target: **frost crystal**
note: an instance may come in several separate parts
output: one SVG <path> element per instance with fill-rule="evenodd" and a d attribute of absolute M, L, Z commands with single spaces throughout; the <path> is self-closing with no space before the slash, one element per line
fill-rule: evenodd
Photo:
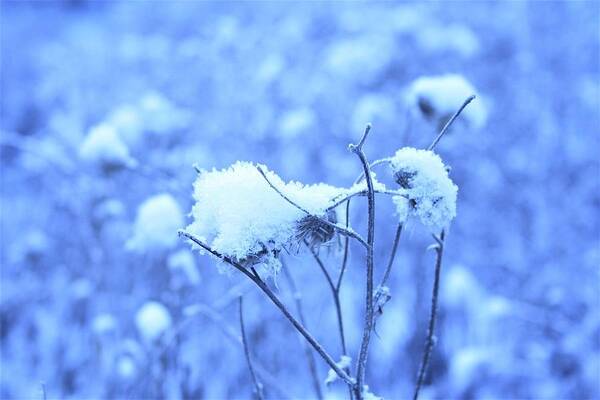
<path fill-rule="evenodd" d="M 90 129 L 88 134 L 79 148 L 79 156 L 84 160 L 93 163 L 97 163 L 103 166 L 114 167 L 114 168 L 135 166 L 135 162 L 129 153 L 129 150 L 125 144 L 118 135 L 116 131 L 111 125 L 105 124 L 99 124 Z"/>
<path fill-rule="evenodd" d="M 343 355 L 342 357 L 341 355 L 340 361 L 336 364 L 340 369 L 344 369 L 349 367 L 351 362 L 351 357 Z M 338 379 L 338 375 L 337 374 L 333 369 L 329 369 L 327 377 L 324 382 L 326 385 L 330 385 Z"/>
<path fill-rule="evenodd" d="M 394 198 L 397 208 L 398 215 L 403 218 L 409 214 L 415 214 L 424 225 L 435 231 L 446 227 L 456 215 L 456 200 L 458 188 L 450 179 L 443 163 L 439 156 L 430 151 L 406 147 L 397 151 L 395 155 L 390 159 L 390 165 L 397 183 L 406 191 L 408 202 L 403 201 L 396 197 Z"/>
<path fill-rule="evenodd" d="M 477 95 L 476 89 L 463 76 L 456 74 L 445 74 L 447 75 L 421 77 L 415 80 L 408 89 L 407 98 L 408 103 L 417 109 L 427 118 L 444 122 L 452 116 L 460 107 L 467 98 L 472 95 Z M 485 124 L 487 117 L 487 111 L 480 101 L 474 101 L 465 109 L 461 115 L 475 128 L 480 128 Z"/>
<path fill-rule="evenodd" d="M 246 162 L 238 162 L 227 169 L 221 170 L 203 171 L 198 177 L 194 185 L 194 198 L 196 202 L 192 209 L 193 222 L 186 228 L 189 233 L 198 237 L 218 252 L 246 265 L 263 264 L 269 273 L 276 273 L 279 267 L 276 255 L 285 246 L 306 236 L 302 229 L 314 227 L 317 231 L 316 237 L 328 238 L 328 231 L 319 224 L 312 224 L 306 219 L 311 217 L 289 203 L 270 187 L 253 164 Z M 325 184 L 305 185 L 295 182 L 284 183 L 277 175 L 261 166 L 270 182 L 290 199 L 313 215 L 328 218 L 326 210 L 333 198 L 340 194 L 342 190 Z M 311 241 L 316 236 L 307 236 Z"/>
<path fill-rule="evenodd" d="M 146 340 L 150 342 L 157 340 L 166 330 L 170 328 L 172 321 L 171 316 L 167 308 L 161 303 L 153 301 L 148 301 L 138 311 L 135 318 L 135 324 L 141 336 Z"/>
<path fill-rule="evenodd" d="M 149 198 L 139 206 L 135 223 L 133 237 L 127 242 L 127 248 L 141 252 L 151 250 L 167 250 L 173 248 L 177 242 L 177 230 L 184 224 L 184 218 L 179 206 L 173 197 L 168 194 L 160 194 Z"/>

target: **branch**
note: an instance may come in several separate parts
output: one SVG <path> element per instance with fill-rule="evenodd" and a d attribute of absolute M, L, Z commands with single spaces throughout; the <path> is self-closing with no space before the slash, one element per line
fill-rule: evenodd
<path fill-rule="evenodd" d="M 337 231 L 341 234 L 354 238 L 366 247 L 368 246 L 367 242 L 359 235 L 355 232 L 350 229 L 342 227 L 336 224 L 331 222 L 324 218 L 312 214 L 304 208 L 299 205 L 293 201 L 272 184 L 260 166 L 255 166 L 261 175 L 266 181 L 273 190 L 289 203 L 306 214 L 314 217 L 324 224 L 332 228 Z"/>
<path fill-rule="evenodd" d="M 368 190 L 368 233 L 367 241 L 368 243 L 367 254 L 366 299 L 366 308 L 365 323 L 357 367 L 357 383 L 355 387 L 355 393 L 358 400 L 363 398 L 362 392 L 364 381 L 368 351 L 373 323 L 373 317 L 374 313 L 373 306 L 373 253 L 374 235 L 375 213 L 375 200 L 372 177 L 368 162 L 362 148 L 371 129 L 371 125 L 367 124 L 366 128 L 360 141 L 357 145 L 349 144 L 349 149 L 358 156 L 362 164 Z"/>
<path fill-rule="evenodd" d="M 311 345 L 324 360 L 338 375 L 338 376 L 349 384 L 353 384 L 356 382 L 346 372 L 339 368 L 333 359 L 322 346 L 304 327 L 301 323 L 294 318 L 287 308 L 259 276 L 251 272 L 236 261 L 214 250 L 194 236 L 184 231 L 180 230 L 179 235 L 187 238 L 214 256 L 224 261 L 232 266 L 252 280 L 269 298 L 295 328 Z"/>
<path fill-rule="evenodd" d="M 395 258 L 403 227 L 403 223 L 400 221 L 396 230 L 395 236 L 389 260 L 381 282 L 375 295 L 374 304 L 379 305 L 380 300 L 383 294 L 384 293 L 379 290 L 385 287 L 391 273 L 391 271 Z M 377 314 L 375 314 L 375 318 L 382 312 L 379 309 Z"/>
<path fill-rule="evenodd" d="M 217 325 L 223 332 L 228 339 L 237 344 L 243 347 L 243 341 L 234 329 L 225 321 L 221 315 L 212 308 L 207 305 L 202 304 L 198 304 L 193 306 L 195 308 L 193 315 L 199 314 L 209 319 Z M 280 385 L 278 379 L 274 377 L 260 364 L 259 360 L 254 360 L 254 367 L 256 370 L 258 376 L 272 389 L 277 392 L 277 396 L 283 399 L 291 399 L 291 398 Z"/>
<path fill-rule="evenodd" d="M 376 166 L 386 163 L 389 163 L 391 159 L 390 157 L 386 157 L 386 158 L 379 159 L 369 164 L 370 169 L 371 169 Z M 354 183 L 356 184 L 360 182 L 365 177 L 364 172 L 360 172 L 362 173 L 355 179 Z"/>
<path fill-rule="evenodd" d="M 306 244 L 309 249 L 313 257 L 319 266 L 325 277 L 327 281 L 331 291 L 333 297 L 336 310 L 337 319 L 340 338 L 342 350 L 342 355 L 347 355 L 347 350 L 346 345 L 345 336 L 341 306 L 339 295 L 339 292 L 330 275 L 322 261 L 314 249 Z"/>
<path fill-rule="evenodd" d="M 333 209 L 337 207 L 346 201 L 356 196 L 361 196 L 368 195 L 368 189 L 362 190 L 348 194 L 338 200 L 335 200 L 335 203 L 326 209 L 328 211 Z M 383 190 L 373 189 L 374 193 L 395 196 L 400 196 L 408 198 L 407 191 L 403 189 L 393 190 Z"/>
<path fill-rule="evenodd" d="M 250 374 L 255 388 L 256 395 L 259 400 L 264 400 L 262 388 L 262 384 L 258 380 L 253 365 L 250 355 L 248 342 L 245 331 L 243 315 L 243 298 L 241 295 L 239 298 L 239 316 L 241 336 L 243 344 L 245 356 Z"/>
<path fill-rule="evenodd" d="M 475 99 L 476 95 L 471 95 L 465 100 L 461 106 L 447 122 L 431 144 L 426 150 L 433 150 L 437 144 L 457 117 L 460 115 L 463 110 L 471 101 Z"/>
<path fill-rule="evenodd" d="M 345 236 L 344 251 L 343 258 L 339 276 L 336 285 L 336 291 L 340 292 L 340 289 L 347 264 L 349 252 L 349 238 Z M 349 222 L 350 199 L 348 199 L 346 204 L 345 219 L 345 225 L 347 229 Z"/>
<path fill-rule="evenodd" d="M 319 400 L 323 400 L 323 396 L 320 381 L 316 367 L 314 356 L 310 348 L 306 342 L 302 341 L 305 352 L 314 390 L 316 395 Z M 288 281 L 295 302 L 298 315 L 301 323 L 305 326 L 307 325 L 304 315 L 300 292 L 298 290 L 292 275 L 288 268 L 284 265 L 282 269 L 285 276 Z"/>
<path fill-rule="evenodd" d="M 413 400 L 418 400 L 419 392 L 423 383 L 429 360 L 435 340 L 434 332 L 437 312 L 438 295 L 443 252 L 444 248 L 445 231 L 442 231 L 439 240 L 439 244 L 436 248 L 437 256 L 436 258 L 434 282 L 432 295 L 432 299 L 427 336 L 423 356 L 414 393 Z"/>

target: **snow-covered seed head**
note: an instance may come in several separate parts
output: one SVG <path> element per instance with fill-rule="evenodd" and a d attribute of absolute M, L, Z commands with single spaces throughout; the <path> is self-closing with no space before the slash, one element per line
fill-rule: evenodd
<path fill-rule="evenodd" d="M 320 218 L 313 215 L 308 215 L 299 221 L 298 220 L 296 238 L 300 243 L 305 242 L 311 247 L 314 248 L 326 243 L 333 239 L 336 233 L 335 228 L 325 222 Z M 328 210 L 325 217 L 327 221 L 334 224 L 337 223 L 337 213 L 333 210 Z"/>
<path fill-rule="evenodd" d="M 472 95 L 478 95 L 476 88 L 462 76 L 457 74 L 446 74 L 435 76 L 422 76 L 413 81 L 407 89 L 406 96 L 406 102 L 425 119 L 436 122 L 440 129 L 459 108 L 466 99 Z M 485 125 L 487 119 L 488 111 L 481 101 L 477 101 L 470 104 L 464 111 L 462 115 L 465 121 L 470 125 L 478 129 Z"/>
<path fill-rule="evenodd" d="M 439 156 L 431 151 L 406 147 L 399 150 L 390 160 L 390 166 L 396 182 L 404 189 L 406 189 L 407 198 L 395 198 L 394 201 L 398 209 L 397 213 L 402 220 L 410 215 L 416 215 L 424 225 L 434 230 L 438 230 L 447 226 L 456 215 L 456 206 L 457 188 L 448 176 L 448 171 Z"/>
<path fill-rule="evenodd" d="M 259 166 L 265 175 L 258 171 L 256 165 L 246 162 L 238 162 L 225 170 L 201 171 L 194 185 L 194 198 L 196 202 L 191 211 L 193 221 L 185 230 L 202 240 L 214 250 L 246 266 L 253 266 L 259 264 L 266 267 L 268 273 L 276 273 L 280 266 L 276 256 L 283 249 L 295 245 L 299 246 L 299 239 L 306 240 L 313 245 L 330 240 L 333 234 L 332 230 L 316 217 L 310 217 L 281 196 L 281 192 L 289 199 L 299 205 L 311 215 L 329 219 L 327 211 L 332 199 L 339 195 L 344 190 L 323 184 L 305 185 L 295 182 L 285 182 L 265 166 Z"/>

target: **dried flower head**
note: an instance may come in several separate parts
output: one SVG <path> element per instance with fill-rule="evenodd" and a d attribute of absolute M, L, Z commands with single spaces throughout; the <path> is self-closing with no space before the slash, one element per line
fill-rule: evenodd
<path fill-rule="evenodd" d="M 299 240 L 305 240 L 313 245 L 326 242 L 333 237 L 333 230 L 315 216 L 333 219 L 335 214 L 328 214 L 327 209 L 333 199 L 343 190 L 327 185 L 303 185 L 297 182 L 284 182 L 275 174 L 262 165 L 261 168 L 269 182 L 293 201 L 309 212 L 310 216 L 291 204 L 273 189 L 253 164 L 245 162 L 238 162 L 225 170 L 201 171 L 194 185 L 194 197 L 196 201 L 191 212 L 193 221 L 186 230 L 204 241 L 213 249 L 245 266 L 264 265 L 269 273 L 276 273 L 280 266 L 277 257 L 280 251 L 288 246 L 297 245 Z"/>
<path fill-rule="evenodd" d="M 424 225 L 434 230 L 438 230 L 447 226 L 456 214 L 456 206 L 457 188 L 448 176 L 448 171 L 439 156 L 431 151 L 406 147 L 399 150 L 390 160 L 390 164 L 395 180 L 402 188 L 406 189 L 407 199 L 397 196 L 393 199 L 397 207 L 397 213 L 402 221 L 410 215 L 416 215 Z"/>

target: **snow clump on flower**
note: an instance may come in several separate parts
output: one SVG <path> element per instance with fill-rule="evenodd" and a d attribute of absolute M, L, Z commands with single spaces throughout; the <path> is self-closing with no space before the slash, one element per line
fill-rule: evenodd
<path fill-rule="evenodd" d="M 292 181 L 287 183 L 264 166 L 259 166 L 273 185 L 287 197 L 310 213 L 309 216 L 287 201 L 271 187 L 252 163 L 238 162 L 225 170 L 202 171 L 194 184 L 194 196 L 195 202 L 191 214 L 193 221 L 185 230 L 209 245 L 212 249 L 244 265 L 261 265 L 269 273 L 276 273 L 281 265 L 276 258 L 279 251 L 284 247 L 305 238 L 310 241 L 320 236 L 325 240 L 331 239 L 326 228 L 334 229 L 314 216 L 322 217 L 332 223 L 336 222 L 335 213 L 327 212 L 332 200 L 344 190 L 323 184 L 307 185 Z M 319 231 L 316 235 L 303 230 L 312 228 Z"/>
<path fill-rule="evenodd" d="M 456 202 L 458 187 L 448 178 L 448 172 L 439 156 L 431 151 L 406 147 L 397 151 L 395 155 L 390 159 L 390 165 L 396 181 L 406 192 L 407 198 L 397 196 L 393 199 L 397 207 L 397 212 L 402 221 L 410 214 L 414 214 L 420 219 L 421 223 L 435 231 L 445 228 L 456 215 Z"/>
<path fill-rule="evenodd" d="M 156 341 L 165 331 L 171 327 L 172 321 L 171 316 L 167 308 L 161 303 L 154 301 L 148 301 L 137 311 L 135 318 L 135 324 L 140 334 L 146 341 L 151 342 Z"/>
<path fill-rule="evenodd" d="M 436 121 L 442 125 L 457 111 L 468 97 L 472 95 L 477 95 L 477 92 L 473 85 L 462 76 L 457 74 L 447 74 L 438 76 L 425 76 L 414 80 L 408 89 L 406 97 L 408 104 L 416 109 L 418 109 L 425 118 Z M 461 114 L 471 126 L 478 129 L 485 125 L 487 118 L 487 111 L 481 101 L 473 101 Z"/>
<path fill-rule="evenodd" d="M 115 129 L 110 124 L 100 124 L 91 128 L 79 149 L 79 154 L 82 160 L 92 163 L 96 163 L 109 169 L 114 169 L 126 167 L 134 167 L 136 164 L 135 160 L 131 157 L 128 148 L 118 135 Z"/>
<path fill-rule="evenodd" d="M 139 206 L 136 219 L 134 225 L 134 234 L 127 244 L 128 249 L 142 252 L 148 250 L 168 250 L 174 247 L 177 242 L 177 231 L 184 223 L 184 216 L 179 206 L 174 198 L 170 194 L 163 193 L 151 197 L 146 200 Z"/>

